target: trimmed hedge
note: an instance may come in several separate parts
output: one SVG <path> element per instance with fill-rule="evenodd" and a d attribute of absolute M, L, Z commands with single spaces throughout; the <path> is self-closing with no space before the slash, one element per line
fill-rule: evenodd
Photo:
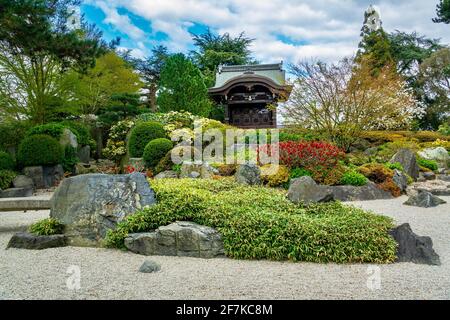
<path fill-rule="evenodd" d="M 336 202 L 306 206 L 294 204 L 287 199 L 284 191 L 271 188 L 239 185 L 230 178 L 217 180 L 173 179 L 152 180 L 151 184 L 156 192 L 158 203 L 127 217 L 124 221 L 120 222 L 115 230 L 109 230 L 107 234 L 106 245 L 110 247 L 124 248 L 124 240 L 129 233 L 150 231 L 177 221 L 189 221 L 215 228 L 222 234 L 226 256 L 231 258 L 242 259 L 263 259 L 320 262 L 353 263 L 390 263 L 396 260 L 396 241 L 387 234 L 393 226 L 392 219 L 384 216 L 379 216 L 361 209 Z"/>
<path fill-rule="evenodd" d="M 438 170 L 438 166 L 437 162 L 433 160 L 429 160 L 421 158 L 418 158 L 417 161 L 418 165 L 422 167 L 426 168 L 433 171 L 437 171 Z"/>
<path fill-rule="evenodd" d="M 136 157 L 138 158 L 143 156 L 144 150 L 149 142 L 155 139 L 162 138 L 166 137 L 165 131 L 163 125 L 157 122 L 150 121 L 148 122 L 140 123 L 133 128 L 129 140 L 129 152 L 131 157 Z"/>
<path fill-rule="evenodd" d="M 367 184 L 368 180 L 364 175 L 353 170 L 351 170 L 344 173 L 340 181 L 342 185 L 363 186 Z"/>
<path fill-rule="evenodd" d="M 143 155 L 143 159 L 147 167 L 153 168 L 153 167 L 157 166 L 161 159 L 163 159 L 167 154 L 173 147 L 173 142 L 165 138 L 159 138 L 151 141 L 145 147 Z"/>
<path fill-rule="evenodd" d="M 32 128 L 27 132 L 27 136 L 36 135 L 47 135 L 59 140 L 63 132 L 66 127 L 64 125 L 56 123 L 48 123 L 50 124 L 39 125 Z"/>
<path fill-rule="evenodd" d="M 6 152 L 0 151 L 0 170 L 13 170 L 15 166 L 14 160 L 10 154 Z"/>
<path fill-rule="evenodd" d="M 46 135 L 40 135 L 38 134 L 29 136 L 24 139 L 19 146 L 17 158 L 20 165 L 25 166 L 54 165 L 62 163 L 64 152 L 61 146 L 58 141 L 50 136 Z"/>

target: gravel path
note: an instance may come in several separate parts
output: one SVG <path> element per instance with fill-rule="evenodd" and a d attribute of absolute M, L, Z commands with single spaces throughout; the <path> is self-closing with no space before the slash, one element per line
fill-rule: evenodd
<path fill-rule="evenodd" d="M 433 209 L 424 209 L 402 206 L 406 197 L 396 199 L 353 203 L 358 206 L 394 217 L 398 223 L 409 222 L 416 233 L 431 236 L 442 262 L 442 266 L 429 266 L 404 263 L 378 266 L 381 278 L 381 289 L 369 289 L 367 285 L 371 265 L 346 265 L 256 261 L 243 261 L 227 259 L 214 259 L 208 260 L 189 258 L 155 256 L 150 258 L 161 264 L 162 271 L 152 274 L 142 274 L 136 271 L 147 257 L 117 250 L 67 247 L 36 251 L 12 249 L 3 250 L 13 233 L 0 231 L 0 299 L 275 299 L 450 299 L 450 246 L 448 233 L 450 224 L 450 197 L 441 197 L 449 203 Z M 49 212 L 31 212 L 26 214 L 12 213 L 0 213 L 0 226 L 9 225 L 13 226 L 45 217 Z M 79 266 L 81 274 L 81 289 L 69 290 L 65 284 L 70 274 L 66 272 L 71 265 Z"/>

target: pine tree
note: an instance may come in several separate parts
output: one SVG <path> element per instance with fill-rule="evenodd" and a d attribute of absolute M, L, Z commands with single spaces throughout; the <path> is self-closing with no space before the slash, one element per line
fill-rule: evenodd
<path fill-rule="evenodd" d="M 437 6 L 436 10 L 437 14 L 437 18 L 433 18 L 433 22 L 437 23 L 441 23 L 450 24 L 450 0 L 440 0 L 439 4 Z"/>

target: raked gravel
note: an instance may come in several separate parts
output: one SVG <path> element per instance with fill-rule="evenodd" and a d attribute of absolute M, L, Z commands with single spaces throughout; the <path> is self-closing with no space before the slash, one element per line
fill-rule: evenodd
<path fill-rule="evenodd" d="M 208 260 L 191 258 L 153 256 L 147 257 L 117 250 L 73 247 L 56 248 L 38 251 L 15 249 L 3 250 L 12 235 L 11 231 L 0 231 L 0 299 L 450 299 L 450 197 L 441 197 L 449 203 L 435 208 L 427 209 L 403 206 L 406 196 L 392 200 L 382 200 L 353 203 L 354 205 L 393 217 L 397 223 L 409 222 L 416 234 L 432 236 L 435 249 L 441 258 L 442 266 L 431 266 L 402 263 L 375 266 L 369 265 L 347 265 L 234 260 L 225 258 Z M 48 215 L 47 212 L 0 213 L 0 226 L 22 227 Z M 68 271 L 71 266 L 79 267 L 81 274 L 80 289 L 68 289 L 67 281 L 71 275 Z M 151 259 L 161 264 L 161 271 L 148 274 L 139 273 L 138 269 L 145 259 Z M 369 277 L 376 268 L 380 271 L 381 289 L 368 288 Z"/>

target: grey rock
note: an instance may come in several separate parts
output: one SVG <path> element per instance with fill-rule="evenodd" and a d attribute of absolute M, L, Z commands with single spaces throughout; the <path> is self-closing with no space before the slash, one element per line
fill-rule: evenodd
<path fill-rule="evenodd" d="M 181 167 L 180 178 L 197 178 L 208 179 L 212 178 L 213 175 L 217 175 L 218 171 L 214 168 L 210 166 L 207 162 L 184 162 Z"/>
<path fill-rule="evenodd" d="M 34 188 L 34 184 L 32 179 L 29 177 L 25 175 L 19 175 L 13 180 L 13 184 L 14 188 L 23 188 L 32 189 Z"/>
<path fill-rule="evenodd" d="M 442 175 L 437 176 L 437 180 L 438 179 L 442 181 L 450 182 L 450 175 L 444 174 L 440 174 Z"/>
<path fill-rule="evenodd" d="M 402 193 L 403 192 L 404 192 L 408 186 L 408 179 L 406 175 L 403 172 L 396 169 L 394 171 L 393 182 L 398 186 Z"/>
<path fill-rule="evenodd" d="M 259 167 L 255 164 L 243 164 L 238 167 L 236 172 L 235 175 L 235 179 L 237 183 L 248 185 L 260 185 L 261 183 L 261 171 Z"/>
<path fill-rule="evenodd" d="M 8 198 L 27 197 L 31 197 L 33 194 L 33 188 L 8 188 L 10 189 L 0 190 L 0 198 Z"/>
<path fill-rule="evenodd" d="M 145 260 L 144 262 L 139 269 L 139 272 L 144 273 L 151 273 L 156 272 L 161 270 L 161 266 L 157 262 L 150 260 Z"/>
<path fill-rule="evenodd" d="M 391 193 L 383 190 L 377 187 L 375 183 L 370 181 L 364 186 L 346 186 L 348 185 L 340 186 L 332 186 L 326 187 L 332 193 L 335 200 L 344 201 L 363 201 L 383 199 L 392 199 L 394 198 Z"/>
<path fill-rule="evenodd" d="M 63 147 L 68 146 L 72 146 L 70 147 L 77 148 L 78 146 L 77 138 L 76 136 L 72 131 L 67 128 L 66 127 L 61 135 L 59 142 Z"/>
<path fill-rule="evenodd" d="M 154 179 L 159 179 L 174 178 L 178 178 L 178 174 L 174 171 L 170 170 L 166 171 L 161 172 L 154 177 Z"/>
<path fill-rule="evenodd" d="M 435 180 L 436 178 L 436 174 L 433 172 L 423 172 L 423 176 L 425 180 Z"/>
<path fill-rule="evenodd" d="M 95 246 L 101 245 L 107 231 L 116 227 L 118 223 L 141 208 L 155 204 L 155 195 L 144 175 L 139 172 L 125 175 L 87 174 L 68 178 L 64 180 L 55 192 L 51 200 L 51 209 L 50 216 L 59 220 L 65 225 L 65 233 L 72 245 Z"/>
<path fill-rule="evenodd" d="M 45 187 L 47 188 L 52 187 L 58 185 L 60 181 L 64 178 L 64 170 L 62 165 L 58 164 L 59 165 L 51 166 L 43 166 L 43 171 Z"/>
<path fill-rule="evenodd" d="M 44 179 L 43 167 L 41 166 L 32 166 L 30 167 L 26 167 L 23 169 L 24 175 L 28 177 L 32 180 L 35 187 L 39 189 L 44 188 L 46 187 Z"/>
<path fill-rule="evenodd" d="M 366 149 L 364 152 L 365 155 L 369 156 L 373 156 L 377 154 L 378 150 L 378 148 L 376 147 L 373 147 Z"/>
<path fill-rule="evenodd" d="M 423 158 L 428 160 L 432 160 L 436 161 L 439 167 L 444 169 L 448 168 L 448 165 L 450 161 L 450 156 L 445 148 L 441 147 L 436 147 L 438 148 L 428 148 L 418 152 L 419 156 Z"/>
<path fill-rule="evenodd" d="M 445 181 L 440 179 L 438 180 L 431 180 L 419 183 L 414 184 L 413 189 L 414 190 L 418 192 L 428 192 L 434 195 L 439 196 L 450 196 L 450 185 L 449 181 Z"/>
<path fill-rule="evenodd" d="M 438 254 L 434 251 L 433 247 L 432 238 L 425 236 L 419 236 L 414 233 L 408 223 L 405 223 L 393 229 L 389 232 L 398 244 L 397 251 L 397 262 L 412 262 L 417 264 L 440 265 L 440 259 Z"/>
<path fill-rule="evenodd" d="M 419 177 L 419 166 L 418 166 L 415 153 L 409 149 L 400 149 L 393 157 L 390 161 L 392 163 L 396 163 L 396 162 L 400 163 L 403 167 L 406 174 L 407 174 L 415 180 Z"/>
<path fill-rule="evenodd" d="M 81 147 L 77 152 L 77 157 L 78 157 L 80 162 L 85 163 L 89 163 L 90 161 L 91 149 L 89 145 L 88 145 Z"/>
<path fill-rule="evenodd" d="M 132 252 L 145 255 L 182 256 L 204 258 L 212 258 L 224 255 L 224 251 L 222 237 L 215 229 L 197 224 L 192 222 L 176 222 L 166 226 L 161 226 L 156 230 L 151 232 L 130 234 L 125 240 L 125 246 Z"/>
<path fill-rule="evenodd" d="M 306 204 L 321 202 L 328 202 L 334 200 L 333 192 L 327 187 L 318 185 L 312 178 L 308 176 L 304 176 L 293 180 L 289 188 L 288 193 L 288 199 L 295 203 L 302 202 Z"/>
<path fill-rule="evenodd" d="M 96 165 L 89 163 L 77 163 L 75 166 L 75 174 L 78 175 L 94 173 L 96 173 L 98 172 L 98 168 Z"/>
<path fill-rule="evenodd" d="M 410 196 L 408 200 L 404 203 L 404 205 L 420 207 L 426 208 L 435 207 L 439 205 L 444 204 L 447 202 L 430 193 L 425 191 L 419 191 L 417 194 Z"/>
<path fill-rule="evenodd" d="M 42 236 L 35 235 L 27 232 L 20 232 L 13 235 L 8 244 L 6 248 L 14 248 L 29 249 L 38 250 L 50 248 L 66 246 L 66 237 L 60 234 L 56 235 Z"/>

